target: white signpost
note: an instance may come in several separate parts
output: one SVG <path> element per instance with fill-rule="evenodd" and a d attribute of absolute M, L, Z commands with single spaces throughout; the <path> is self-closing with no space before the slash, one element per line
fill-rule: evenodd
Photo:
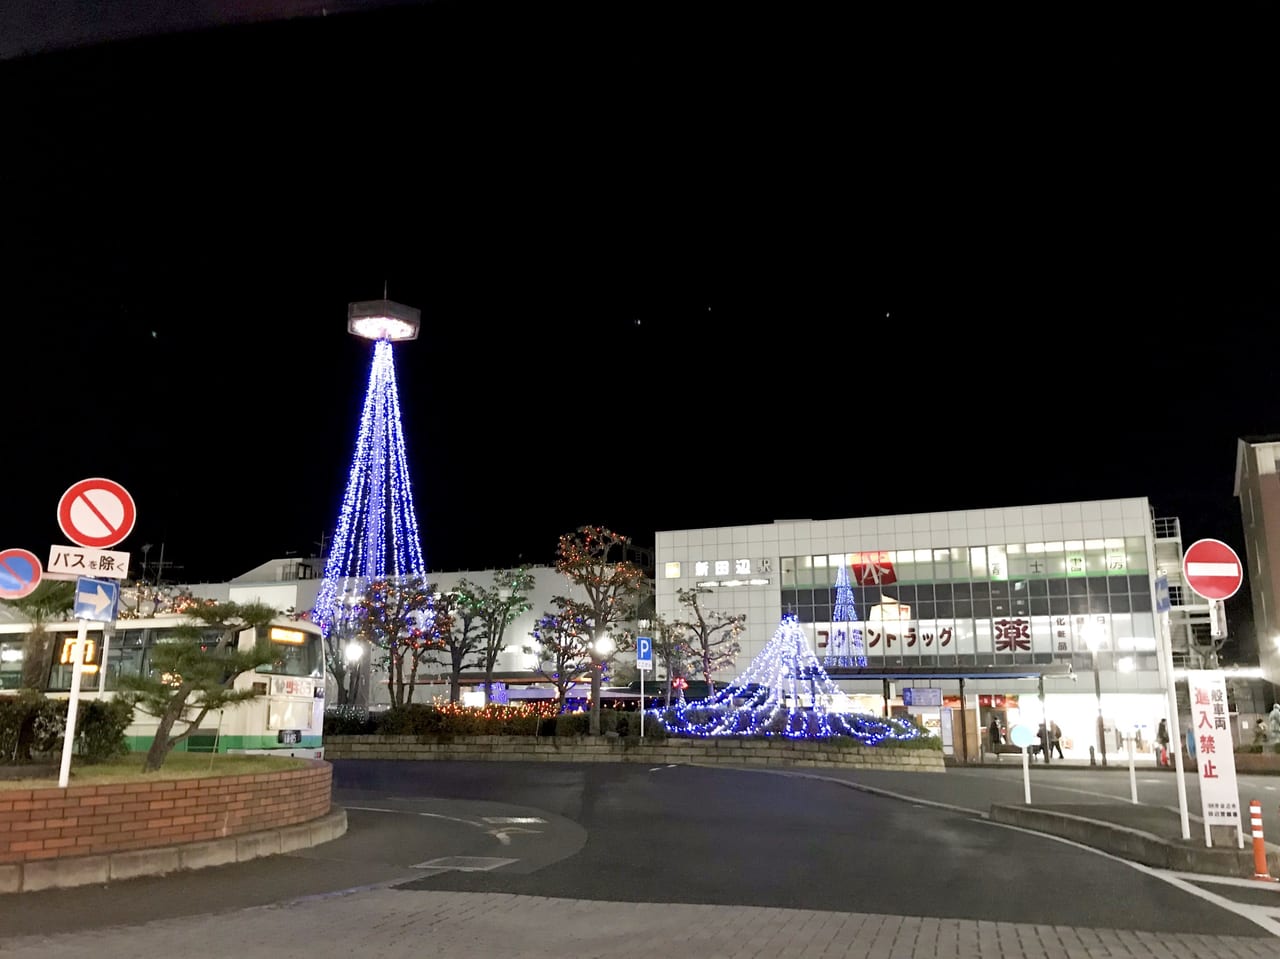
<path fill-rule="evenodd" d="M 1224 675 L 1221 670 L 1187 670 L 1187 677 L 1191 707 L 1192 729 L 1195 739 L 1206 846 L 1212 846 L 1211 826 L 1226 825 L 1236 828 L 1239 849 L 1245 846 Z"/>
<path fill-rule="evenodd" d="M 68 787 L 71 758 L 74 746 L 76 722 L 87 640 L 87 622 L 92 621 L 109 623 L 115 620 L 119 596 L 119 583 L 83 578 L 77 581 L 74 614 L 79 621 L 77 640 L 71 655 L 73 668 L 59 778 L 59 788 Z"/>

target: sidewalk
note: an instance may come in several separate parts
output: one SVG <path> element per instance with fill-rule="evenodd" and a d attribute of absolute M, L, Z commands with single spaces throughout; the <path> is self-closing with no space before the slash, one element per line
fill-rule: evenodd
<path fill-rule="evenodd" d="M 1203 820 L 1194 809 L 1188 811 L 1191 838 L 1183 839 L 1180 811 L 1163 805 L 1117 800 L 1058 802 L 1025 801 L 1021 777 L 982 775 L 995 769 L 1021 769 L 1021 760 L 965 765 L 948 763 L 943 775 L 877 770 L 791 770 L 789 774 L 832 780 L 858 790 L 969 813 L 997 822 L 1059 836 L 1131 861 L 1158 868 L 1220 876 L 1252 877 L 1256 870 L 1249 828 L 1249 810 L 1243 809 L 1244 847 L 1239 849 L 1234 829 L 1214 827 L 1214 846 L 1205 845 Z M 1128 775 L 1128 766 L 1103 769 L 1079 760 L 1055 760 L 1049 764 L 1038 763 L 1032 766 L 1040 786 L 1053 769 L 1096 770 L 1101 776 Z M 1280 845 L 1268 842 L 1265 847 L 1269 874 L 1280 879 Z M 1175 775 L 1174 770 L 1146 767 L 1142 775 Z"/>

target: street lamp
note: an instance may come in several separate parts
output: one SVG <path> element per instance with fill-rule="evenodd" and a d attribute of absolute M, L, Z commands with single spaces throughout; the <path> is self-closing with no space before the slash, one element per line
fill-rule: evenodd
<path fill-rule="evenodd" d="M 1084 633 L 1085 641 L 1092 654 L 1095 691 L 1097 703 L 1097 742 L 1102 766 L 1107 767 L 1105 736 L 1105 729 L 1100 682 L 1100 674 L 1098 658 L 1098 653 L 1105 640 L 1102 628 L 1096 623 L 1090 622 L 1085 626 Z"/>

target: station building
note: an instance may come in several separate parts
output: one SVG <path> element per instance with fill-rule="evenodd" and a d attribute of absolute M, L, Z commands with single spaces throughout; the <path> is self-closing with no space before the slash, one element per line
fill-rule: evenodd
<path fill-rule="evenodd" d="M 948 751 L 974 762 L 994 757 L 987 747 L 987 731 L 993 717 L 1005 733 L 1015 725 L 1057 721 L 1066 757 L 1127 761 L 1128 738 L 1145 763 L 1161 717 L 1176 731 L 1184 726 L 1170 715 L 1169 684 L 1184 668 L 1216 668 L 1207 635 L 1210 607 L 1183 584 L 1181 532 L 1177 518 L 1156 517 L 1146 497 L 1014 507 L 657 532 L 655 545 L 656 615 L 664 619 L 688 618 L 677 591 L 697 588 L 702 609 L 746 617 L 736 664 L 714 678 L 731 679 L 768 643 L 785 612 L 795 613 L 826 672 L 868 713 L 913 713 L 942 734 Z M 838 578 L 843 570 L 852 592 L 854 617 L 836 616 Z M 1158 613 L 1157 577 L 1167 578 L 1170 611 Z M 1105 731 L 1101 742 L 1097 734 L 1099 714 Z"/>

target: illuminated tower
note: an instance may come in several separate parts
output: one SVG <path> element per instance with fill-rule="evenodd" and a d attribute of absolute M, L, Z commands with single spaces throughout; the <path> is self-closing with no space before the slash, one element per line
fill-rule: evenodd
<path fill-rule="evenodd" d="M 392 349 L 393 343 L 416 339 L 420 323 L 420 311 L 384 299 L 349 304 L 348 333 L 375 341 L 374 354 L 347 485 L 312 618 L 322 629 L 326 639 L 344 640 L 354 602 L 363 596 L 372 580 L 426 574 L 406 456 Z"/>

